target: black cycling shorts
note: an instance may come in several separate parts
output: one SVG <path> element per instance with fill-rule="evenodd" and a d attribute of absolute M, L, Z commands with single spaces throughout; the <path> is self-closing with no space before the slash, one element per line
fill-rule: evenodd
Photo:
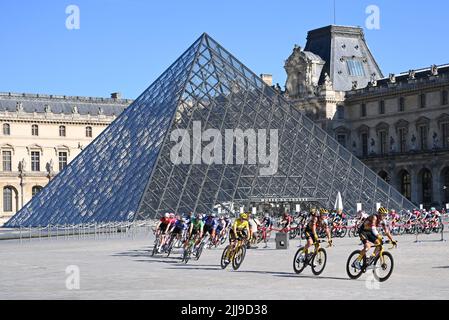
<path fill-rule="evenodd" d="M 370 242 L 374 244 L 378 239 L 378 237 L 370 230 L 371 231 L 362 230 L 360 233 L 360 238 L 363 244 L 365 244 L 368 242 Z"/>

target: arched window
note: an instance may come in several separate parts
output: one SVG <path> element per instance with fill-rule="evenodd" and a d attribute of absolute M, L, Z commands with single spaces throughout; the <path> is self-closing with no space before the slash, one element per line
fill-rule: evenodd
<path fill-rule="evenodd" d="M 9 137 L 10 133 L 10 125 L 8 123 L 4 123 L 6 124 L 3 124 L 3 135 L 8 135 Z"/>
<path fill-rule="evenodd" d="M 61 137 L 65 137 L 66 135 L 66 127 L 64 126 L 59 126 L 59 136 Z"/>
<path fill-rule="evenodd" d="M 38 136 L 39 134 L 39 129 L 37 124 L 33 124 L 32 127 L 32 136 Z"/>
<path fill-rule="evenodd" d="M 408 171 L 404 170 L 399 173 L 400 185 L 400 190 L 402 195 L 408 199 L 411 200 L 411 177 Z"/>
<path fill-rule="evenodd" d="M 41 186 L 33 186 L 32 191 L 32 197 L 33 197 L 43 189 Z"/>
<path fill-rule="evenodd" d="M 385 181 L 388 183 L 390 183 L 390 178 L 387 172 L 382 170 L 378 175 Z"/>
<path fill-rule="evenodd" d="M 431 205 L 432 201 L 432 175 L 429 169 L 423 169 L 420 173 L 421 186 L 422 190 L 422 203 L 425 205 Z"/>
<path fill-rule="evenodd" d="M 86 126 L 86 137 L 91 138 L 92 136 L 92 127 L 88 126 L 87 128 Z"/>
<path fill-rule="evenodd" d="M 13 189 L 10 187 L 4 187 L 3 192 L 3 211 L 6 212 L 12 212 L 13 210 Z"/>

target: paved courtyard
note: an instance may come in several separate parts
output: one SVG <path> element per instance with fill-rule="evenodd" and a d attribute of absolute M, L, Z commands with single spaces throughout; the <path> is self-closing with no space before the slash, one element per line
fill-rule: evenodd
<path fill-rule="evenodd" d="M 153 238 L 142 233 L 134 237 L 117 236 L 112 239 L 87 237 L 77 237 L 53 239 L 11 240 L 0 241 L 0 299 L 201 299 L 382 299 L 449 299 L 449 242 L 432 241 L 440 239 L 438 235 L 424 236 L 420 238 L 426 242 L 414 243 L 415 236 L 399 236 L 399 248 L 392 251 L 396 265 L 392 277 L 385 283 L 374 282 L 370 271 L 357 281 L 347 279 L 345 267 L 348 254 L 358 247 L 358 240 L 353 238 L 335 239 L 335 247 L 328 249 L 328 264 L 323 274 L 316 278 L 308 268 L 299 276 L 293 273 L 292 262 L 299 240 L 291 241 L 289 250 L 275 250 L 273 241 L 266 250 L 262 245 L 257 249 L 249 250 L 240 271 L 222 270 L 219 265 L 222 248 L 205 251 L 199 261 L 191 261 L 187 265 L 180 263 L 178 253 L 169 258 L 160 256 L 152 258 L 150 254 Z M 73 270 L 67 266 L 78 266 L 80 274 L 80 289 L 68 290 L 65 282 L 72 283 Z"/>

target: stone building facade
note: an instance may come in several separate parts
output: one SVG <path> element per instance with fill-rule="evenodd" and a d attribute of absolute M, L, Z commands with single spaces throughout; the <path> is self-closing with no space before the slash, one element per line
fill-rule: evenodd
<path fill-rule="evenodd" d="M 384 77 L 366 42 L 363 30 L 356 27 L 330 26 L 309 32 L 305 49 L 295 45 L 292 53 L 285 63 L 287 78 L 284 94 L 300 109 L 304 111 L 355 155 L 417 205 L 442 207 L 449 202 L 449 106 L 448 102 L 449 80 L 449 65 L 413 70 L 397 75 L 392 74 Z"/>
<path fill-rule="evenodd" d="M 0 225 L 16 212 L 38 192 L 110 124 L 132 101 L 124 99 L 120 99 L 119 94 L 114 94 L 109 98 L 73 97 L 49 95 L 31 94 L 0 93 L 0 188 L 1 192 Z"/>

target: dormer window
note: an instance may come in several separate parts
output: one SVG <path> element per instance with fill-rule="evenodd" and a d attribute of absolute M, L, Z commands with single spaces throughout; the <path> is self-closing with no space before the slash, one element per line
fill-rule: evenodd
<path fill-rule="evenodd" d="M 355 59 L 349 59 L 348 58 L 347 63 L 349 74 L 351 76 L 365 76 L 365 73 L 362 61 Z"/>

